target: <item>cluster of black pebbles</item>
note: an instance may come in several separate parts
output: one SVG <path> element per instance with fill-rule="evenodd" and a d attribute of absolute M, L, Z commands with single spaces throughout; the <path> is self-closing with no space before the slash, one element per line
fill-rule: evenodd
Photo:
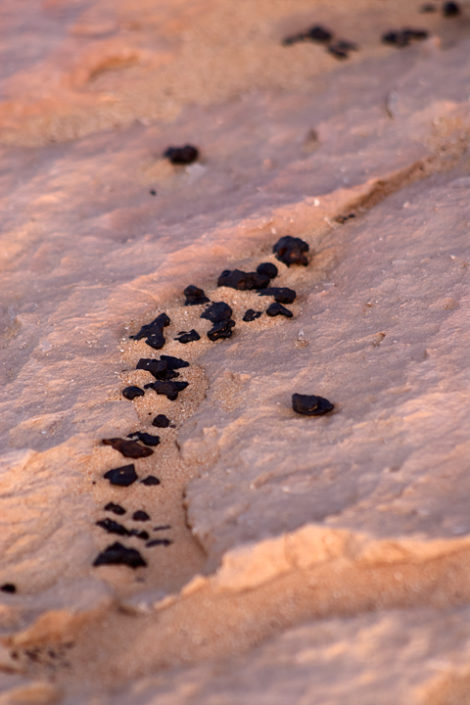
<path fill-rule="evenodd" d="M 296 292 L 292 288 L 271 286 L 271 282 L 279 275 L 278 267 L 270 262 L 263 262 L 253 271 L 246 272 L 238 269 L 224 270 L 218 278 L 216 286 L 257 293 L 262 299 L 269 296 L 272 300 L 264 311 L 268 317 L 280 316 L 293 317 L 293 312 L 284 304 L 292 304 L 296 298 Z M 123 397 L 133 399 L 146 394 L 145 390 L 152 390 L 174 402 L 188 386 L 189 382 L 179 379 L 181 370 L 189 367 L 189 362 L 178 357 L 162 354 L 157 358 L 140 357 L 135 368 L 149 373 L 155 380 L 143 385 L 145 389 L 135 386 L 129 386 L 122 390 Z M 211 301 L 202 289 L 192 284 L 184 288 L 185 306 L 201 306 L 200 318 L 207 320 L 212 324 L 206 335 L 210 341 L 215 341 L 230 338 L 236 325 L 231 305 L 224 301 Z M 126 458 L 136 460 L 152 455 L 160 442 L 160 436 L 142 431 L 134 431 L 125 438 L 114 437 L 102 439 L 102 444 L 109 446 Z M 294 266 L 308 266 L 309 245 L 302 239 L 290 236 L 283 236 L 271 248 L 275 258 L 287 268 Z M 137 549 L 115 541 L 97 556 L 93 565 L 125 565 L 133 569 L 146 566 L 146 560 Z M 96 524 L 106 532 L 124 538 L 134 537 L 144 542 L 146 547 L 169 546 L 173 541 L 165 537 L 152 538 L 146 528 L 126 525 L 109 516 L 98 520 Z M 114 486 L 125 488 L 137 482 L 147 486 L 160 485 L 160 480 L 152 474 L 140 479 L 134 463 L 108 469 L 102 477 Z M 167 313 L 162 313 L 150 323 L 143 325 L 137 334 L 131 335 L 131 339 L 138 341 L 143 340 L 151 349 L 160 350 L 165 344 L 164 329 L 172 323 Z M 299 400 L 292 406 L 299 414 L 318 415 L 331 411 L 334 406 L 319 397 L 305 397 L 294 395 Z M 184 344 L 201 339 L 200 333 L 194 330 L 179 332 L 175 340 Z M 108 502 L 103 509 L 121 518 L 126 514 L 126 509 L 120 504 Z M 163 429 L 169 427 L 171 423 L 167 416 L 159 413 L 152 421 L 152 426 Z M 245 322 L 251 322 L 262 316 L 264 312 L 248 308 L 241 319 Z M 150 521 L 150 517 L 142 508 L 132 515 L 132 522 Z M 152 530 L 159 531 L 170 529 L 169 525 L 159 525 Z"/>

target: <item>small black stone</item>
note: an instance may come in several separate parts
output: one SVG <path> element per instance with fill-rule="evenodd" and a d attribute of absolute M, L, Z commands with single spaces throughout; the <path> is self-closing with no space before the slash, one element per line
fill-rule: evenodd
<path fill-rule="evenodd" d="M 157 446 L 160 442 L 160 437 L 155 435 L 150 434 L 143 432 L 133 432 L 132 434 L 128 434 L 130 438 L 136 438 L 144 444 L 148 446 L 153 446 L 151 447 Z"/>
<path fill-rule="evenodd" d="M 145 511 L 141 510 L 138 510 L 133 514 L 132 519 L 135 521 L 147 521 L 151 518 L 150 517 Z"/>
<path fill-rule="evenodd" d="M 167 530 L 171 529 L 171 525 L 161 525 L 153 527 L 153 531 L 156 531 Z"/>
<path fill-rule="evenodd" d="M 290 236 L 284 236 L 279 239 L 277 243 L 273 247 L 273 251 L 277 259 L 288 266 L 295 264 L 306 266 L 308 265 L 308 260 L 305 253 L 309 251 L 309 245 L 304 241 L 302 239 Z"/>
<path fill-rule="evenodd" d="M 110 438 L 108 439 L 103 439 L 101 444 L 110 446 L 114 449 L 118 451 L 125 457 L 136 459 L 139 458 L 147 457 L 153 453 L 151 449 L 140 445 L 140 444 L 133 440 L 128 440 L 120 438 Z"/>
<path fill-rule="evenodd" d="M 224 286 L 240 290 L 250 290 L 264 288 L 269 285 L 270 277 L 256 272 L 246 272 L 237 269 L 233 270 L 226 270 L 218 277 L 217 286 Z"/>
<path fill-rule="evenodd" d="M 191 330 L 187 332 L 181 330 L 175 338 L 175 340 L 183 344 L 186 344 L 195 341 L 200 340 L 200 336 L 195 329 L 191 329 Z"/>
<path fill-rule="evenodd" d="M 232 315 L 232 309 L 229 305 L 224 302 L 214 302 L 204 310 L 200 317 L 208 320 L 214 323 L 218 323 L 230 319 Z"/>
<path fill-rule="evenodd" d="M 140 387 L 136 386 L 128 386 L 122 390 L 122 395 L 127 399 L 132 400 L 137 397 L 142 396 L 144 396 L 145 393 Z"/>
<path fill-rule="evenodd" d="M 157 195 L 157 193 L 155 189 L 150 189 L 149 191 L 150 195 L 155 196 Z"/>
<path fill-rule="evenodd" d="M 209 302 L 209 300 L 204 291 L 200 288 L 194 285 L 188 285 L 184 290 L 184 294 L 186 298 L 185 303 L 186 306 L 191 305 L 197 305 Z"/>
<path fill-rule="evenodd" d="M 152 425 L 157 427 L 160 428 L 166 428 L 170 425 L 170 421 L 167 416 L 163 414 L 159 414 L 153 419 L 152 424 Z"/>
<path fill-rule="evenodd" d="M 96 525 L 102 528 L 109 533 L 115 534 L 123 536 L 129 536 L 130 534 L 129 530 L 127 529 L 120 523 L 106 517 L 105 519 L 97 521 Z"/>
<path fill-rule="evenodd" d="M 260 291 L 258 295 L 267 296 L 273 296 L 276 302 L 280 303 L 284 303 L 288 304 L 293 303 L 296 298 L 296 291 L 286 287 L 270 287 Z"/>
<path fill-rule="evenodd" d="M 262 315 L 262 311 L 256 311 L 252 309 L 248 309 L 245 313 L 242 320 L 246 322 L 250 322 L 258 318 Z"/>
<path fill-rule="evenodd" d="M 428 31 L 420 29 L 405 28 L 401 30 L 393 30 L 382 35 L 382 42 L 400 47 L 405 47 L 409 45 L 412 40 L 422 40 L 428 38 Z"/>
<path fill-rule="evenodd" d="M 136 369 L 142 369 L 151 373 L 156 379 L 165 380 L 174 378 L 178 376 L 178 373 L 170 369 L 165 361 L 163 360 L 141 358 L 137 364 Z"/>
<path fill-rule="evenodd" d="M 105 511 L 109 511 L 112 512 L 117 515 L 123 515 L 127 512 L 126 511 L 121 505 L 111 502 L 110 502 L 104 507 Z"/>
<path fill-rule="evenodd" d="M 276 302 L 275 302 L 270 305 L 266 311 L 266 314 L 271 317 L 276 317 L 274 316 L 282 315 L 289 318 L 293 317 L 293 313 L 288 309 L 281 304 Z"/>
<path fill-rule="evenodd" d="M 315 416 L 326 414 L 334 409 L 334 405 L 326 399 L 322 397 L 313 395 L 293 394 L 292 397 L 292 406 L 293 410 L 302 415 Z"/>
<path fill-rule="evenodd" d="M 155 349 L 161 349 L 165 343 L 165 339 L 163 333 L 163 328 L 170 324 L 170 319 L 166 313 L 162 313 L 149 324 L 143 325 L 137 334 L 129 336 L 132 339 L 138 340 L 145 338 L 146 345 L 147 344 Z"/>
<path fill-rule="evenodd" d="M 230 319 L 213 324 L 215 325 L 208 331 L 207 336 L 211 341 L 215 341 L 221 339 L 226 339 L 231 337 L 233 333 L 233 328 L 236 322 Z"/>
<path fill-rule="evenodd" d="M 444 2 L 442 8 L 442 12 L 443 16 L 448 17 L 453 17 L 459 15 L 461 11 L 459 4 L 455 2 Z"/>
<path fill-rule="evenodd" d="M 128 464 L 130 465 L 123 466 L 109 470 L 102 476 L 106 479 L 108 479 L 111 484 L 121 486 L 128 486 L 134 483 L 138 478 L 138 477 L 135 471 L 135 466 L 132 464 Z"/>
<path fill-rule="evenodd" d="M 356 44 L 347 40 L 338 40 L 328 46 L 328 52 L 332 54 L 336 58 L 340 59 L 344 59 L 348 58 L 350 51 L 357 51 L 358 48 Z"/>
<path fill-rule="evenodd" d="M 150 475 L 145 478 L 141 480 L 141 483 L 147 486 L 155 486 L 161 484 L 160 480 L 156 477 L 152 475 Z"/>
<path fill-rule="evenodd" d="M 179 392 L 183 390 L 187 387 L 189 383 L 184 381 L 158 381 L 144 385 L 145 388 L 150 388 L 154 390 L 157 394 L 167 396 L 168 399 L 172 401 L 176 400 Z"/>
<path fill-rule="evenodd" d="M 5 583 L 0 586 L 0 590 L 6 593 L 14 594 L 17 590 L 16 586 L 12 583 Z"/>
<path fill-rule="evenodd" d="M 160 359 L 167 364 L 168 369 L 172 370 L 189 367 L 190 363 L 180 358 L 174 356 L 166 355 L 161 355 Z"/>
<path fill-rule="evenodd" d="M 163 155 L 163 157 L 168 159 L 172 164 L 179 165 L 187 165 L 192 163 L 197 160 L 199 156 L 199 152 L 197 148 L 188 144 L 181 147 L 175 147 L 171 146 L 167 148 Z"/>
<path fill-rule="evenodd" d="M 115 543 L 107 547 L 104 551 L 99 554 L 93 563 L 93 566 L 110 565 L 125 565 L 133 569 L 140 567 L 145 567 L 147 564 L 145 560 L 137 550 L 132 548 L 127 548 L 118 542 Z"/>
<path fill-rule="evenodd" d="M 349 56 L 348 52 L 334 44 L 327 46 L 327 51 L 333 56 L 338 59 L 347 59 Z"/>
<path fill-rule="evenodd" d="M 319 25 L 315 25 L 307 30 L 307 35 L 309 39 L 316 42 L 325 43 L 329 42 L 333 36 L 332 32 L 326 28 Z"/>
<path fill-rule="evenodd" d="M 149 541 L 146 543 L 146 547 L 151 547 L 159 545 L 168 546 L 172 544 L 173 542 L 172 540 L 164 538 L 165 539 L 153 539 Z"/>
<path fill-rule="evenodd" d="M 335 221 L 339 223 L 339 224 L 343 224 L 348 220 L 356 217 L 355 213 L 348 213 L 350 214 L 340 215 L 335 218 Z"/>
<path fill-rule="evenodd" d="M 262 263 L 257 267 L 256 271 L 260 274 L 267 276 L 271 279 L 275 278 L 278 274 L 278 268 L 273 264 L 268 262 L 266 263 Z"/>

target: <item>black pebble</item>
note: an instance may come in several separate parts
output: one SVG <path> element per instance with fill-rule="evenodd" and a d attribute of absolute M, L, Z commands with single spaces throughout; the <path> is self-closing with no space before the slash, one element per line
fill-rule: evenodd
<path fill-rule="evenodd" d="M 319 25 L 315 25 L 304 32 L 293 35 L 285 38 L 282 43 L 287 46 L 298 42 L 307 41 L 312 41 L 320 43 L 327 43 L 332 39 L 333 35 L 328 29 Z"/>
<path fill-rule="evenodd" d="M 334 409 L 334 405 L 326 399 L 319 396 L 312 395 L 292 394 L 292 406 L 293 410 L 302 415 L 315 416 L 326 414 Z"/>
<path fill-rule="evenodd" d="M 281 304 L 280 303 L 274 302 L 267 308 L 266 313 L 267 315 L 272 317 L 282 315 L 289 318 L 293 317 L 293 313 L 288 309 Z"/>
<path fill-rule="evenodd" d="M 157 195 L 157 193 L 155 189 L 150 189 L 149 191 L 150 195 L 155 196 Z"/>
<path fill-rule="evenodd" d="M 262 315 L 262 312 L 253 310 L 254 309 L 248 309 L 245 313 L 242 320 L 246 322 L 250 322 L 258 318 Z"/>
<path fill-rule="evenodd" d="M 250 290 L 264 288 L 269 285 L 270 277 L 266 275 L 255 272 L 246 272 L 237 269 L 233 270 L 226 270 L 218 277 L 217 286 L 224 286 L 240 290 Z"/>
<path fill-rule="evenodd" d="M 15 585 L 11 583 L 5 583 L 0 586 L 0 590 L 6 593 L 8 593 L 12 594 L 16 593 L 17 589 Z"/>
<path fill-rule="evenodd" d="M 344 215 L 340 215 L 335 218 L 335 221 L 339 223 L 339 224 L 343 224 L 348 220 L 356 217 L 355 213 L 351 213 Z"/>
<path fill-rule="evenodd" d="M 262 263 L 257 267 L 256 271 L 260 274 L 267 276 L 271 279 L 275 278 L 278 274 L 278 268 L 273 264 L 268 262 L 266 263 Z"/>
<path fill-rule="evenodd" d="M 207 336 L 211 341 L 215 341 L 221 339 L 226 339 L 231 337 L 233 333 L 233 328 L 236 322 L 230 319 L 213 324 L 215 325 L 208 331 Z"/>
<path fill-rule="evenodd" d="M 197 305 L 209 302 L 209 300 L 204 291 L 200 288 L 194 285 L 188 285 L 184 290 L 184 294 L 186 298 L 185 303 L 186 306 L 191 305 Z"/>
<path fill-rule="evenodd" d="M 455 2 L 445 2 L 442 7 L 442 14 L 446 17 L 453 17 L 459 15 L 461 11 L 459 4 Z"/>
<path fill-rule="evenodd" d="M 128 386 L 122 390 L 122 395 L 127 399 L 132 400 L 137 397 L 142 396 L 144 396 L 145 393 L 140 387 L 136 386 Z"/>
<path fill-rule="evenodd" d="M 145 388 L 150 388 L 154 390 L 157 394 L 167 396 L 168 399 L 172 401 L 176 400 L 179 392 L 183 390 L 187 387 L 189 383 L 184 381 L 161 381 L 157 380 L 156 382 L 147 384 L 146 383 Z"/>
<path fill-rule="evenodd" d="M 296 291 L 286 287 L 270 287 L 260 291 L 258 295 L 267 296 L 273 296 L 276 302 L 280 303 L 284 303 L 288 304 L 293 303 L 296 298 Z"/>
<path fill-rule="evenodd" d="M 123 536 L 129 536 L 130 534 L 129 530 L 127 529 L 120 523 L 106 517 L 105 519 L 97 521 L 96 525 L 102 528 L 109 533 L 115 534 Z"/>
<path fill-rule="evenodd" d="M 132 519 L 135 521 L 147 521 L 151 518 L 150 517 L 145 511 L 141 510 L 138 510 L 133 514 Z"/>
<path fill-rule="evenodd" d="M 214 323 L 218 323 L 230 319 L 232 315 L 232 309 L 229 305 L 224 302 L 214 302 L 204 310 L 200 317 L 208 320 Z"/>
<path fill-rule="evenodd" d="M 406 28 L 401 30 L 393 30 L 386 33 L 382 36 L 382 42 L 385 43 L 394 45 L 398 47 L 405 47 L 409 45 L 412 40 L 422 40 L 428 38 L 428 33 L 426 30 Z"/>
<path fill-rule="evenodd" d="M 345 40 L 338 40 L 328 46 L 328 52 L 332 54 L 336 58 L 341 59 L 345 59 L 349 57 L 349 51 L 356 51 L 358 48 L 356 44 L 352 42 Z"/>
<path fill-rule="evenodd" d="M 199 156 L 199 152 L 197 148 L 188 144 L 181 147 L 175 147 L 171 146 L 167 148 L 163 155 L 166 158 L 173 164 L 178 165 L 187 165 L 192 163 L 197 160 Z"/>
<path fill-rule="evenodd" d="M 178 376 L 178 373 L 169 368 L 168 364 L 163 360 L 141 358 L 136 365 L 136 369 L 142 369 L 151 373 L 156 379 L 165 380 L 172 379 Z"/>
<path fill-rule="evenodd" d="M 103 439 L 101 444 L 110 446 L 114 449 L 118 451 L 125 457 L 136 459 L 139 458 L 147 457 L 153 453 L 151 449 L 140 445 L 140 444 L 133 440 L 128 440 L 120 438 L 110 438 L 108 439 Z"/>
<path fill-rule="evenodd" d="M 172 370 L 189 367 L 190 363 L 180 358 L 174 356 L 166 355 L 161 355 L 160 359 L 167 364 L 168 369 Z"/>
<path fill-rule="evenodd" d="M 293 264 L 308 265 L 308 260 L 305 253 L 309 251 L 309 245 L 304 241 L 302 239 L 290 236 L 283 236 L 273 247 L 273 251 L 277 259 L 281 261 L 288 266 Z"/>
<path fill-rule="evenodd" d="M 145 478 L 141 480 L 141 483 L 147 486 L 155 486 L 161 484 L 160 480 L 156 477 L 152 475 L 150 475 Z"/>
<path fill-rule="evenodd" d="M 122 506 L 112 502 L 110 502 L 103 508 L 107 511 L 113 512 L 114 514 L 119 515 L 123 515 L 127 512 L 126 511 Z"/>
<path fill-rule="evenodd" d="M 132 548 L 127 548 L 118 542 L 115 543 L 107 547 L 104 551 L 99 554 L 93 563 L 93 566 L 108 565 L 126 565 L 133 569 L 140 567 L 145 567 L 147 564 L 145 560 L 137 550 Z"/>
<path fill-rule="evenodd" d="M 167 546 L 172 545 L 173 541 L 169 539 L 152 539 L 146 543 L 146 547 L 151 547 L 159 545 Z"/>
<path fill-rule="evenodd" d="M 191 329 L 191 330 L 187 332 L 181 330 L 175 338 L 175 340 L 183 344 L 186 344 L 195 341 L 200 340 L 200 336 L 195 329 Z"/>
<path fill-rule="evenodd" d="M 171 529 L 171 525 L 161 525 L 153 527 L 153 531 L 156 531 L 167 530 Z"/>
<path fill-rule="evenodd" d="M 163 333 L 163 328 L 170 324 L 170 319 L 166 313 L 162 313 L 149 324 L 143 325 L 137 334 L 129 336 L 132 339 L 138 340 L 145 338 L 146 345 L 147 344 L 155 349 L 161 349 L 165 343 L 165 339 Z"/>
<path fill-rule="evenodd" d="M 152 424 L 152 425 L 157 427 L 160 428 L 166 428 L 170 425 L 170 421 L 167 416 L 163 414 L 159 414 L 153 419 Z"/>
<path fill-rule="evenodd" d="M 138 478 L 138 477 L 135 471 L 135 466 L 132 464 L 128 464 L 130 465 L 123 466 L 109 470 L 102 476 L 106 479 L 108 479 L 111 484 L 121 486 L 128 486 L 134 483 Z"/>
<path fill-rule="evenodd" d="M 155 435 L 150 434 L 143 432 L 133 432 L 132 434 L 128 434 L 130 438 L 136 438 L 146 445 L 151 447 L 157 446 L 160 442 L 160 437 Z"/>

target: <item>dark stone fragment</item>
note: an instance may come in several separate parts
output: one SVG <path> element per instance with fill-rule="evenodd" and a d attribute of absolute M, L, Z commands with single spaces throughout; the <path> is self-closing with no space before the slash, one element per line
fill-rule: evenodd
<path fill-rule="evenodd" d="M 289 318 L 293 317 L 293 313 L 289 309 L 285 308 L 282 304 L 275 302 L 270 305 L 266 311 L 266 314 L 271 317 L 276 317 L 274 316 L 282 315 Z"/>
<path fill-rule="evenodd" d="M 319 25 L 315 25 L 307 30 L 307 37 L 311 40 L 316 42 L 325 43 L 329 42 L 333 36 L 332 32 L 326 28 Z"/>
<path fill-rule="evenodd" d="M 165 380 L 171 379 L 177 377 L 178 373 L 169 368 L 167 363 L 163 360 L 141 358 L 137 364 L 136 369 L 142 369 L 151 373 L 156 379 Z"/>
<path fill-rule="evenodd" d="M 193 329 L 187 332 L 181 330 L 175 338 L 179 343 L 186 344 L 195 341 L 200 340 L 200 336 L 196 330 Z"/>
<path fill-rule="evenodd" d="M 306 33 L 299 33 L 294 35 L 290 35 L 286 37 L 282 40 L 282 45 L 285 46 L 290 46 L 296 43 L 302 42 L 307 40 L 307 36 Z"/>
<path fill-rule="evenodd" d="M 184 290 L 184 294 L 186 298 L 185 305 L 197 305 L 209 302 L 209 298 L 206 296 L 204 291 L 200 288 L 194 285 L 188 285 Z"/>
<path fill-rule="evenodd" d="M 183 390 L 188 386 L 189 382 L 179 381 L 158 381 L 145 385 L 145 388 L 150 388 L 154 390 L 157 394 L 167 396 L 168 399 L 172 401 L 176 400 L 179 392 Z"/>
<path fill-rule="evenodd" d="M 400 47 L 405 47 L 409 45 L 412 40 L 422 40 L 428 38 L 428 33 L 426 30 L 407 28 L 400 30 L 393 30 L 386 33 L 382 36 L 382 42 Z"/>
<path fill-rule="evenodd" d="M 235 326 L 235 321 L 231 320 L 223 321 L 215 323 L 213 327 L 209 330 L 207 334 L 208 338 L 212 341 L 229 338 L 232 336 L 233 332 L 232 328 Z"/>
<path fill-rule="evenodd" d="M 197 148 L 188 144 L 181 147 L 175 147 L 171 146 L 167 148 L 163 155 L 163 157 L 168 159 L 172 164 L 179 165 L 187 165 L 192 163 L 197 160 L 199 156 L 199 152 Z"/>
<path fill-rule="evenodd" d="M 133 513 L 132 519 L 136 521 L 147 521 L 151 518 L 150 517 L 146 512 L 142 510 L 139 510 Z"/>
<path fill-rule="evenodd" d="M 133 440 L 128 440 L 120 438 L 110 438 L 108 439 L 103 439 L 101 444 L 110 446 L 114 449 L 118 451 L 125 457 L 136 459 L 139 458 L 147 457 L 153 453 L 151 449 L 140 445 L 140 444 Z"/>
<path fill-rule="evenodd" d="M 190 363 L 180 358 L 173 356 L 165 355 L 161 355 L 160 359 L 167 364 L 168 369 L 172 370 L 189 367 Z"/>
<path fill-rule="evenodd" d="M 150 434 L 143 432 L 133 432 L 132 434 L 128 434 L 130 438 L 136 438 L 146 445 L 151 447 L 157 446 L 160 442 L 160 437 L 155 435 Z"/>
<path fill-rule="evenodd" d="M 157 195 L 157 193 L 155 189 L 150 189 L 149 191 L 150 195 L 155 196 Z"/>
<path fill-rule="evenodd" d="M 170 421 L 167 416 L 163 414 L 159 414 L 153 419 L 152 424 L 152 425 L 157 427 L 160 428 L 166 428 L 170 425 Z"/>
<path fill-rule="evenodd" d="M 293 264 L 308 265 L 308 260 L 305 253 L 309 251 L 309 245 L 304 241 L 302 239 L 290 236 L 283 236 L 273 247 L 273 251 L 277 259 L 281 261 L 288 266 Z"/>
<path fill-rule="evenodd" d="M 269 285 L 270 277 L 256 272 L 246 272 L 237 269 L 233 270 L 226 270 L 218 277 L 217 286 L 224 286 L 240 290 L 250 290 L 263 288 Z"/>
<path fill-rule="evenodd" d="M 262 263 L 257 267 L 256 271 L 260 274 L 267 276 L 271 279 L 275 278 L 278 274 L 278 268 L 273 264 L 268 262 L 266 263 Z"/>
<path fill-rule="evenodd" d="M 168 546 L 172 544 L 173 542 L 172 540 L 164 538 L 165 539 L 153 539 L 149 541 L 146 543 L 146 547 L 151 547 L 159 545 Z"/>
<path fill-rule="evenodd" d="M 133 530 L 131 533 L 141 540 L 147 540 L 149 539 L 149 535 L 147 531 L 139 531 Z"/>
<path fill-rule="evenodd" d="M 171 525 L 158 525 L 160 526 L 153 527 L 153 531 L 167 530 L 171 529 Z"/>
<path fill-rule="evenodd" d="M 262 312 L 253 310 L 254 309 L 248 309 L 245 313 L 242 320 L 246 322 L 250 322 L 258 318 L 262 315 Z"/>
<path fill-rule="evenodd" d="M 453 17 L 459 15 L 461 11 L 459 4 L 455 2 L 444 2 L 442 9 L 443 16 L 448 17 Z"/>
<path fill-rule="evenodd" d="M 335 221 L 339 223 L 339 224 L 343 224 L 348 220 L 356 217 L 355 213 L 351 213 L 344 215 L 340 215 L 335 218 Z"/>
<path fill-rule="evenodd" d="M 16 587 L 13 583 L 5 583 L 0 586 L 0 590 L 6 593 L 8 593 L 12 594 L 16 593 L 17 588 Z"/>
<path fill-rule="evenodd" d="M 229 305 L 224 302 L 214 302 L 204 310 L 200 317 L 208 320 L 214 323 L 218 323 L 230 319 L 232 314 L 232 309 Z"/>
<path fill-rule="evenodd" d="M 140 387 L 136 386 L 128 386 L 122 390 L 122 395 L 127 399 L 132 400 L 137 397 L 142 396 L 144 396 L 145 393 Z"/>
<path fill-rule="evenodd" d="M 420 7 L 419 11 L 422 13 L 432 13 L 436 11 L 437 9 L 435 5 L 431 3 L 425 3 Z"/>
<path fill-rule="evenodd" d="M 162 313 L 149 324 L 144 324 L 136 335 L 128 336 L 132 339 L 138 340 L 145 338 L 147 344 L 155 349 L 161 349 L 165 343 L 165 339 L 163 333 L 163 328 L 170 324 L 170 320 L 166 313 Z"/>
<path fill-rule="evenodd" d="M 346 40 L 338 40 L 328 46 L 328 50 L 331 54 L 337 58 L 342 59 L 348 58 L 350 51 L 357 51 L 358 47 L 356 43 Z"/>
<path fill-rule="evenodd" d="M 296 295 L 296 291 L 286 287 L 272 287 L 261 290 L 258 295 L 267 296 L 273 296 L 276 302 L 289 304 L 294 302 Z"/>
<path fill-rule="evenodd" d="M 312 395 L 292 394 L 292 406 L 293 410 L 302 415 L 317 416 L 325 414 L 333 410 L 334 409 L 334 405 L 326 399 L 319 396 Z"/>
<path fill-rule="evenodd" d="M 346 59 L 350 56 L 346 50 L 342 49 L 335 44 L 334 44 L 327 46 L 327 51 L 333 56 L 338 59 Z"/>
<path fill-rule="evenodd" d="M 155 486 L 161 484 L 160 480 L 156 477 L 152 475 L 150 475 L 145 478 L 141 480 L 141 483 L 147 486 Z"/>
<path fill-rule="evenodd" d="M 120 542 L 115 542 L 98 555 L 93 564 L 93 566 L 107 565 L 125 565 L 133 569 L 140 567 L 145 567 L 147 563 L 136 549 L 124 547 Z"/>
<path fill-rule="evenodd" d="M 138 477 L 135 471 L 135 466 L 132 464 L 128 464 L 130 465 L 123 466 L 109 470 L 102 476 L 106 479 L 108 479 L 111 484 L 121 486 L 128 486 L 134 483 L 138 478 Z"/>
<path fill-rule="evenodd" d="M 121 505 L 111 502 L 110 502 L 104 507 L 105 511 L 109 511 L 112 512 L 117 515 L 123 515 L 127 512 L 126 511 Z"/>
<path fill-rule="evenodd" d="M 96 525 L 102 528 L 109 533 L 111 533 L 123 536 L 129 536 L 130 534 L 129 530 L 121 524 L 109 518 L 105 518 L 105 519 L 97 521 Z"/>

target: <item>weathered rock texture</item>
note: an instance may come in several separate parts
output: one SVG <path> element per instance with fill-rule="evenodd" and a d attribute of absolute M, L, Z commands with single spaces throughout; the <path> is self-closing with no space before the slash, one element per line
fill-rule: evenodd
<path fill-rule="evenodd" d="M 470 599 L 469 439 L 470 93 L 470 7 L 451 20 L 404 2 L 240 2 L 52 1 L 3 1 L 0 132 L 1 373 L 0 584 L 14 583 L 17 593 L 1 592 L 0 702 L 216 705 L 221 703 L 454 705 L 467 702 L 470 679 L 469 605 Z M 295 288 L 294 319 L 261 317 L 243 324 L 245 309 L 265 310 L 270 301 L 255 292 L 215 286 L 222 269 L 252 270 L 267 260 L 280 267 L 274 286 Z M 130 462 L 100 440 L 136 432 L 158 433 L 162 440 L 152 455 L 134 461 L 138 477 L 158 476 L 160 485 L 111 486 L 102 474 Z M 177 372 L 189 385 L 174 402 L 150 389 L 131 402 L 120 395 L 126 385 L 144 386 L 155 379 L 136 363 L 161 353 L 183 357 L 192 365 Z M 183 288 L 200 285 L 211 300 L 229 302 L 236 322 L 232 338 L 212 343 L 206 335 L 213 323 L 200 317 L 201 306 L 184 306 Z M 282 38 L 319 22 L 360 47 L 341 63 L 316 43 L 282 46 Z M 148 565 L 135 571 L 126 566 L 91 567 L 98 553 L 117 540 L 139 551 Z M 308 267 L 286 267 L 273 257 L 272 244 L 284 234 L 303 238 L 310 246 Z M 324 395 L 336 405 L 333 413 L 316 419 L 294 414 L 290 401 L 293 392 Z M 130 336 L 164 310 L 170 317 L 165 347 L 158 352 Z M 405 26 L 428 28 L 430 37 L 401 50 L 380 43 L 382 32 Z M 170 143 L 198 146 L 202 158 L 188 167 L 175 167 L 161 156 Z M 106 516 L 164 542 L 148 547 L 142 537 L 111 535 L 95 524 Z M 201 339 L 183 346 L 174 337 L 195 328 Z M 157 430 L 150 422 L 160 412 L 172 419 L 171 427 Z M 108 501 L 125 507 L 124 517 L 104 512 Z M 132 522 L 136 510 L 148 512 L 150 522 Z"/>

